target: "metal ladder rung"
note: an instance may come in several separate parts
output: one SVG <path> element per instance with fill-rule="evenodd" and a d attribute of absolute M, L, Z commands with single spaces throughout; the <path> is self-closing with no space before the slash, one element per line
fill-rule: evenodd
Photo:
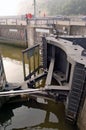
<path fill-rule="evenodd" d="M 72 85 L 72 89 L 74 87 L 82 89 L 83 87 L 84 82 L 79 82 L 77 81 L 76 83 L 76 80 L 74 80 Z"/>
<path fill-rule="evenodd" d="M 77 103 L 77 100 L 75 100 L 72 98 L 71 97 L 70 102 Z"/>
<path fill-rule="evenodd" d="M 80 95 L 81 97 L 81 94 L 74 92 L 73 91 L 72 95 L 77 96 L 79 98 Z"/>
<path fill-rule="evenodd" d="M 73 88 L 72 91 L 81 92 L 83 91 L 77 88 Z"/>
<path fill-rule="evenodd" d="M 69 106 L 76 107 L 78 107 L 79 103 L 74 104 L 76 103 L 73 102 L 71 102 L 70 101 Z"/>
<path fill-rule="evenodd" d="M 84 67 L 82 68 L 76 66 L 75 69 L 78 70 L 84 71 Z"/>
<path fill-rule="evenodd" d="M 80 97 L 76 96 L 72 94 L 71 93 L 71 98 L 73 98 L 73 99 L 78 101 L 79 99 L 80 101 Z"/>
<path fill-rule="evenodd" d="M 79 108 L 75 108 L 71 106 L 69 106 L 68 109 L 73 111 L 76 112 L 77 112 L 77 109 Z"/>
<path fill-rule="evenodd" d="M 73 122 L 74 119 L 69 117 L 68 115 L 66 118 L 66 119 L 71 122 Z"/>
<path fill-rule="evenodd" d="M 83 78 L 80 78 L 80 79 L 76 77 L 72 80 L 77 81 L 83 83 Z"/>
<path fill-rule="evenodd" d="M 83 75 L 75 73 L 74 72 L 74 77 L 78 79 L 83 79 L 84 75 L 83 73 Z"/>

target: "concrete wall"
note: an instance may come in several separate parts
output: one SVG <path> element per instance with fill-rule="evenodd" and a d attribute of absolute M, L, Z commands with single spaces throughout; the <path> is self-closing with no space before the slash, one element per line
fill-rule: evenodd
<path fill-rule="evenodd" d="M 82 26 L 72 25 L 57 25 L 57 29 L 62 30 L 67 32 L 67 35 L 83 35 L 81 36 L 86 35 L 86 26 Z"/>
<path fill-rule="evenodd" d="M 79 116 L 78 123 L 78 127 L 79 125 L 80 130 L 86 130 L 86 98 L 84 104 L 84 105 L 81 112 Z"/>
<path fill-rule="evenodd" d="M 26 30 L 26 26 L 21 26 L 23 25 L 19 26 L 21 25 L 0 25 L 0 42 L 3 43 L 3 42 L 6 43 L 14 44 L 19 45 L 26 46 L 27 41 L 26 36 L 26 32 L 27 34 Z"/>
<path fill-rule="evenodd" d="M 70 29 L 70 35 L 86 35 L 86 26 L 71 26 Z"/>
<path fill-rule="evenodd" d="M 67 33 L 65 34 L 67 35 L 71 35 L 70 28 L 71 30 L 71 26 L 63 25 L 57 25 L 57 29 L 62 31 Z"/>
<path fill-rule="evenodd" d="M 35 43 L 41 41 L 39 40 L 42 35 L 48 35 L 48 33 L 44 32 L 36 32 L 36 29 L 41 29 L 48 30 L 49 28 L 49 34 L 53 32 L 52 31 L 53 29 L 49 26 L 47 26 L 47 25 L 43 27 L 44 26 L 32 25 L 25 25 L 27 26 L 23 25 L 0 25 L 0 42 L 3 43 L 3 42 L 5 43 L 9 43 L 11 44 L 16 43 L 16 45 L 28 46 L 26 45 L 28 44 L 29 46 L 34 44 Z M 66 25 L 62 24 L 64 25 L 57 24 L 56 26 L 58 30 L 60 30 L 64 32 L 65 31 L 68 33 L 66 34 L 64 35 L 86 35 L 86 26 L 80 26 L 70 25 Z"/>
<path fill-rule="evenodd" d="M 28 41 L 28 47 L 32 46 L 34 44 L 43 42 L 42 41 L 42 36 L 45 36 L 43 35 L 47 36 L 51 34 L 52 32 L 52 28 L 46 27 L 42 27 L 36 26 L 38 27 L 34 26 L 27 26 L 27 35 L 28 39 L 27 37 Z"/>
<path fill-rule="evenodd" d="M 27 35 L 28 43 L 28 47 L 32 46 L 34 44 L 35 40 L 35 28 L 30 26 L 27 26 Z"/>

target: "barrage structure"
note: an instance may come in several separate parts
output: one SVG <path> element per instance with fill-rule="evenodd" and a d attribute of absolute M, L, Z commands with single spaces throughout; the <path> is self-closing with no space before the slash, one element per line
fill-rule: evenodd
<path fill-rule="evenodd" d="M 51 100 L 65 102 L 65 111 L 66 119 L 74 123 L 76 122 L 81 109 L 85 100 L 86 90 L 86 49 L 85 51 L 86 45 L 85 46 L 86 36 L 85 38 L 86 30 L 86 23 L 85 21 L 81 21 L 77 22 L 78 21 L 63 20 L 59 20 L 56 18 L 39 18 L 37 19 L 29 19 L 27 24 L 23 25 L 23 23 L 19 25 L 16 24 L 20 22 L 14 19 L 14 21 L 12 21 L 12 25 L 8 25 L 9 20 L 7 21 L 6 19 L 6 24 L 1 20 L 0 24 L 1 32 L 0 36 L 1 40 L 1 41 L 6 38 L 6 42 L 8 38 L 12 43 L 14 38 L 14 42 L 17 36 L 19 41 L 23 39 L 26 45 L 30 46 L 30 44 L 36 44 L 32 46 L 23 51 L 22 50 L 23 58 L 23 62 L 24 78 L 25 82 L 23 84 L 15 85 L 7 83 L 5 76 L 2 60 L 1 56 L 0 59 L 0 106 L 6 101 L 9 99 L 5 97 L 18 95 L 25 94 L 37 97 L 40 97 Z M 66 30 L 66 34 L 60 38 L 57 36 L 56 38 L 51 36 L 52 37 L 43 37 L 41 42 L 41 36 L 45 35 L 46 36 L 47 36 L 52 33 L 54 29 L 59 30 L 63 30 L 59 33 L 64 33 Z M 28 61 L 29 72 L 27 76 L 26 74 L 25 63 L 25 57 L 27 57 Z M 36 85 L 41 83 L 44 78 L 45 82 L 42 88 L 35 87 L 38 86 Z M 17 88 L 22 88 L 18 91 Z M 69 41 L 65 40 L 62 39 L 68 39 Z M 10 39 L 9 36 L 13 36 Z M 71 39 L 74 42 L 70 42 Z M 80 44 L 82 46 L 80 46 L 76 44 Z M 73 35 L 73 36 L 69 36 L 69 35 Z M 26 89 L 24 89 L 25 87 L 26 85 Z M 80 35 L 82 36 L 77 36 Z M 12 90 L 14 91 L 9 91 Z"/>
<path fill-rule="evenodd" d="M 32 96 L 39 97 L 51 100 L 65 102 L 66 119 L 74 123 L 77 121 L 78 115 L 83 104 L 85 99 L 86 91 L 85 83 L 86 81 L 86 50 L 80 46 L 66 40 L 61 39 L 59 38 L 57 39 L 53 37 L 43 37 L 42 40 L 42 45 L 38 44 L 26 49 L 27 50 L 22 51 L 23 55 L 23 60 L 24 80 L 25 80 L 24 84 L 21 84 L 18 86 L 22 88 L 22 90 L 7 91 L 9 90 L 9 86 L 7 90 L 5 86 L 2 93 L 1 91 L 0 94 L 1 97 L 13 95 L 27 94 Z M 30 74 L 26 75 L 25 62 L 25 55 L 27 56 L 28 60 L 29 69 L 29 73 Z M 45 82 L 43 87 L 42 88 L 38 88 L 37 86 L 37 82 L 39 85 L 40 83 L 44 78 L 45 80 Z M 24 87 L 25 85 L 27 88 L 28 89 L 23 89 Z M 33 64 L 33 69 L 31 69 L 32 66 L 31 61 Z M 55 82 L 52 81 L 54 80 Z"/>

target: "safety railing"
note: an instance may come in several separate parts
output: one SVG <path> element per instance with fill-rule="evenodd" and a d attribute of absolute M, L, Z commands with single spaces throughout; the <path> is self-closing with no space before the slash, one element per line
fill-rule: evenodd
<path fill-rule="evenodd" d="M 24 80 L 30 79 L 32 76 L 36 76 L 36 74 L 38 74 L 41 67 L 40 62 L 40 48 L 39 50 L 40 46 L 41 45 L 37 44 L 31 47 L 32 48 L 27 48 L 27 49 L 22 51 L 23 59 L 23 68 L 24 76 Z M 28 64 L 29 73 L 27 75 L 26 72 L 26 68 L 25 64 Z"/>
<path fill-rule="evenodd" d="M 13 18 L 0 18 L 0 25 L 26 25 L 26 20 L 23 20 L 15 18 L 11 19 Z"/>
<path fill-rule="evenodd" d="M 68 23 L 72 25 L 73 24 L 77 22 L 78 24 L 78 22 L 82 24 L 85 23 L 86 23 L 86 20 L 82 20 L 84 19 L 80 17 L 70 17 L 66 16 L 68 17 L 62 16 L 64 17 L 59 17 L 53 16 L 55 17 L 43 17 L 29 18 L 28 19 L 24 18 L 25 19 L 17 18 L 10 18 L 12 17 L 8 18 L 3 18 L 5 17 L 1 18 L 0 19 L 0 25 L 28 25 L 26 24 L 31 25 L 47 25 L 58 24 L 60 21 L 62 23 L 63 22 L 67 23 L 68 25 Z"/>

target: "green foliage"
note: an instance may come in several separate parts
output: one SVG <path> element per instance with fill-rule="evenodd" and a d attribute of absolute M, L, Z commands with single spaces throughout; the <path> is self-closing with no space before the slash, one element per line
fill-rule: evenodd
<path fill-rule="evenodd" d="M 64 5 L 63 12 L 61 13 L 65 14 L 69 14 L 67 15 L 74 14 L 81 14 L 85 15 L 86 13 L 86 0 L 70 0 L 70 1 L 65 7 Z"/>

